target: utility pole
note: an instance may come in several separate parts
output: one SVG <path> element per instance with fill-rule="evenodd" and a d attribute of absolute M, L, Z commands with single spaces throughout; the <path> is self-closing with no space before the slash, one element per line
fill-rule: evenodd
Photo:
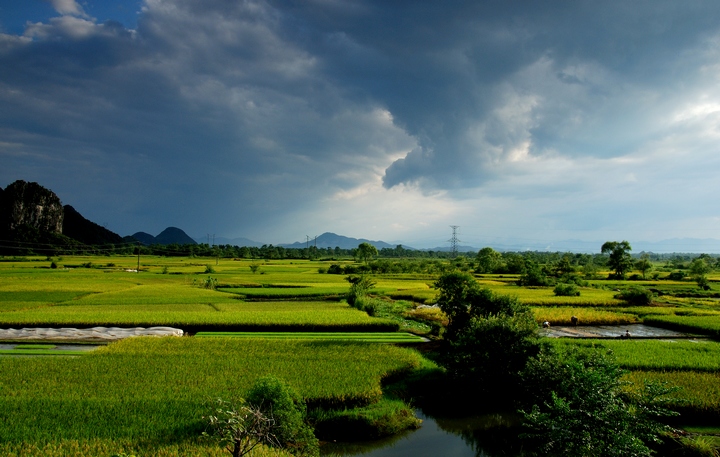
<path fill-rule="evenodd" d="M 460 242 L 457 237 L 457 230 L 460 226 L 451 225 L 452 231 L 452 237 L 449 241 L 451 244 L 451 250 L 453 258 L 457 256 L 458 251 L 457 250 L 458 243 Z"/>
<path fill-rule="evenodd" d="M 140 256 L 141 244 L 142 243 L 138 242 L 138 252 L 137 267 L 137 271 L 135 272 L 139 273 L 140 271 Z"/>

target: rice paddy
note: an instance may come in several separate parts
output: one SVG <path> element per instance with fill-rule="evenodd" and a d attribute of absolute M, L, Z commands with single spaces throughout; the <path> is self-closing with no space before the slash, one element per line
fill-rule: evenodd
<path fill-rule="evenodd" d="M 286 380 L 312 405 L 329 408 L 349 408 L 373 405 L 382 398 L 382 380 L 394 374 L 408 372 L 428 363 L 416 351 L 387 343 L 418 343 L 446 319 L 438 309 L 418 306 L 435 302 L 434 276 L 426 274 L 375 274 L 371 293 L 390 308 L 402 309 L 403 319 L 372 316 L 353 308 L 341 299 L 350 286 L 343 275 L 326 274 L 328 262 L 143 257 L 137 272 L 137 257 L 69 257 L 57 261 L 58 269 L 49 268 L 50 260 L 38 258 L 0 262 L 0 327 L 170 326 L 184 329 L 195 336 L 180 338 L 141 337 L 120 341 L 73 357 L 51 344 L 27 343 L 0 350 L 0 421 L 6 424 L 0 432 L 0 455 L 110 455 L 121 452 L 140 455 L 223 455 L 199 440 L 204 403 L 212 397 L 241 395 L 259 376 L 271 374 Z M 701 333 L 713 337 L 720 335 L 720 300 L 711 295 L 695 297 L 691 283 L 678 281 L 636 281 L 632 284 L 667 291 L 650 306 L 637 306 L 615 299 L 616 289 L 628 286 L 626 281 L 593 281 L 575 297 L 555 297 L 552 287 L 519 287 L 512 276 L 484 275 L 478 282 L 498 293 L 513 295 L 532 307 L 537 323 L 548 321 L 554 326 L 569 325 L 573 316 L 583 325 L 619 325 L 643 323 Z M 572 341 L 554 343 L 592 345 L 611 350 L 628 373 L 626 379 L 637 384 L 649 379 L 667 381 L 682 388 L 671 403 L 685 413 L 720 419 L 720 347 L 717 342 L 613 340 Z M 264 448 L 256 455 L 283 455 Z M 406 325 L 412 318 L 420 321 L 416 327 Z"/>

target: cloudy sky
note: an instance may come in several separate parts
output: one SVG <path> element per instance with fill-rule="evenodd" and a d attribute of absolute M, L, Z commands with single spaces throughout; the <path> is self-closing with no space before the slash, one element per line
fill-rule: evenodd
<path fill-rule="evenodd" d="M 23 0 L 0 5 L 0 187 L 19 179 L 40 182 L 88 218 L 124 236 L 141 230 L 155 235 L 168 226 L 178 226 L 192 236 L 243 237 L 274 244 L 298 241 L 327 232 L 424 247 L 447 245 L 454 224 L 462 244 L 553 243 L 566 239 L 652 241 L 674 238 L 720 238 L 720 4 L 717 0 L 549 1 L 491 0 L 399 1 L 377 0 Z"/>

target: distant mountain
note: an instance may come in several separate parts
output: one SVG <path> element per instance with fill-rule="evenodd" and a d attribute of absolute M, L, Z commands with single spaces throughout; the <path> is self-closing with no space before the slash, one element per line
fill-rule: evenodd
<path fill-rule="evenodd" d="M 88 245 L 117 244 L 123 243 L 123 238 L 119 235 L 85 218 L 70 205 L 64 205 L 64 216 L 62 228 L 62 233 L 67 236 Z"/>
<path fill-rule="evenodd" d="M 423 251 L 447 252 L 449 252 L 453 249 L 449 246 L 443 246 L 441 247 L 437 247 L 429 249 L 420 249 Z M 477 251 L 480 249 L 470 246 L 457 246 L 457 251 L 460 252 L 470 252 Z"/>
<path fill-rule="evenodd" d="M 150 246 L 148 245 L 156 244 L 155 237 L 152 235 L 145 232 L 137 232 L 134 234 L 130 236 L 135 239 L 144 245 Z"/>
<path fill-rule="evenodd" d="M 197 244 L 197 242 L 185 233 L 183 230 L 176 227 L 168 227 L 155 237 L 145 232 L 137 232 L 131 236 L 145 245 L 150 245 L 154 244 L 161 245 L 177 244 L 181 245 L 192 244 Z"/>
<path fill-rule="evenodd" d="M 197 243 L 202 244 L 202 243 L 218 245 L 226 245 L 244 247 L 242 246 L 251 247 L 260 247 L 266 244 L 261 242 L 254 241 L 247 238 L 241 237 L 237 238 L 215 237 L 210 237 L 206 236 L 196 237 L 194 239 Z"/>
<path fill-rule="evenodd" d="M 339 247 L 342 249 L 348 249 L 357 248 L 360 243 L 366 242 L 374 246 L 378 249 L 387 248 L 394 248 L 397 246 L 381 241 L 375 241 L 364 239 L 353 238 L 326 232 L 316 238 L 312 238 L 308 241 L 302 242 L 302 241 L 289 244 L 280 244 L 279 246 L 287 248 L 305 248 L 308 244 L 320 248 L 332 248 Z"/>
<path fill-rule="evenodd" d="M 189 236 L 182 230 L 178 228 L 174 227 L 169 227 L 156 236 L 156 243 L 164 245 L 173 244 L 197 244 L 195 240 L 194 240 Z"/>

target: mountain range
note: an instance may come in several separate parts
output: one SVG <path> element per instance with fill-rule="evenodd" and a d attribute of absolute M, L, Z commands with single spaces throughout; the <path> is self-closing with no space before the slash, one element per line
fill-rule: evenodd
<path fill-rule="evenodd" d="M 123 237 L 83 217 L 76 209 L 69 205 L 62 205 L 57 195 L 37 183 L 18 180 L 0 191 L 0 235 L 3 240 L 30 243 L 43 243 L 55 245 L 94 245 L 132 243 L 139 242 L 146 245 L 191 244 L 201 243 L 255 247 L 259 247 L 270 243 L 257 242 L 246 238 L 200 237 L 193 239 L 180 228 L 168 227 L 156 236 L 143 232 L 137 232 L 130 236 Z M 590 241 L 566 240 L 549 243 L 534 242 L 520 244 L 513 240 L 489 239 L 483 241 L 482 246 L 458 246 L 458 252 L 478 251 L 480 247 L 488 246 L 500 251 L 540 251 L 597 253 L 605 240 Z M 675 238 L 654 242 L 631 241 L 634 253 L 644 252 L 665 253 L 720 253 L 720 239 Z M 331 248 L 352 249 L 365 241 L 378 249 L 395 248 L 398 244 L 348 237 L 329 232 L 319 236 L 288 244 L 275 245 L 287 248 L 304 248 L 311 245 L 320 248 Z M 449 245 L 422 250 L 447 251 L 451 249 Z M 403 244 L 404 249 L 415 249 Z"/>

